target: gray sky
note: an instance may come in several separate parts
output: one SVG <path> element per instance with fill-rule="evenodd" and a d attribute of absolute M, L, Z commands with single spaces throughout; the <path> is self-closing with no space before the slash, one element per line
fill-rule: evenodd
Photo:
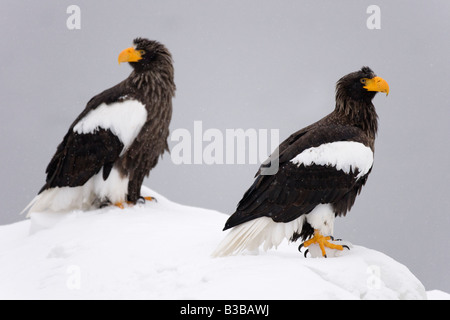
<path fill-rule="evenodd" d="M 336 219 L 335 235 L 355 243 L 382 251 L 404 264 L 430 289 L 450 290 L 448 237 L 450 197 L 449 145 L 450 129 L 450 98 L 447 84 L 450 73 L 450 1 L 297 1 L 242 0 L 220 1 L 212 0 L 166 1 L 1 1 L 0 36 L 3 45 L 0 51 L 0 107 L 3 115 L 0 119 L 1 176 L 3 181 L 0 194 L 3 209 L 0 215 L 0 224 L 8 224 L 25 218 L 17 215 L 35 195 L 44 183 L 46 166 L 70 125 L 91 97 L 123 80 L 131 71 L 129 65 L 117 65 L 117 55 L 138 36 L 159 40 L 167 46 L 174 56 L 177 88 L 171 131 L 182 128 L 193 132 L 194 121 L 202 121 L 203 130 L 213 128 L 225 133 L 225 129 L 278 129 L 281 141 L 295 131 L 321 118 L 334 109 L 334 83 L 343 75 L 367 65 L 390 84 L 390 96 L 378 95 L 374 100 L 380 120 L 373 171 L 365 188 L 348 217 Z M 258 165 L 175 165 L 167 153 L 145 184 L 174 201 L 184 204 L 214 209 L 230 214 L 252 181 Z M 66 9 L 71 3 L 81 7 L 81 30 L 68 30 Z M 376 3 L 381 9 L 381 30 L 368 30 L 366 7 Z"/>

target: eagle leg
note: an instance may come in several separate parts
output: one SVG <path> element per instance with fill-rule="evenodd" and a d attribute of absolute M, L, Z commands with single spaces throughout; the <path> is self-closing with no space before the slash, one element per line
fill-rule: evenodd
<path fill-rule="evenodd" d="M 341 245 L 337 245 L 329 242 L 332 238 L 333 237 L 329 236 L 326 237 L 321 234 L 319 230 L 315 229 L 317 230 L 314 230 L 314 235 L 311 239 L 306 241 L 301 245 L 300 245 L 299 249 L 302 247 L 307 247 L 315 243 L 319 244 L 322 254 L 322 256 L 326 258 L 326 252 L 325 247 L 327 247 L 331 249 L 342 250 L 345 248 Z"/>

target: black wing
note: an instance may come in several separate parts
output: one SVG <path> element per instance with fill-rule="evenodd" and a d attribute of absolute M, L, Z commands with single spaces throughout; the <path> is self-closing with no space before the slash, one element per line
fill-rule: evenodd
<path fill-rule="evenodd" d="M 81 134 L 73 131 L 74 126 L 92 110 L 96 108 L 103 103 L 108 104 L 119 101 L 126 93 L 126 87 L 121 83 L 92 98 L 88 103 L 86 107 L 74 122 L 58 147 L 56 152 L 46 169 L 47 178 L 46 183 L 42 188 L 39 193 L 47 189 L 57 187 L 75 187 L 84 185 L 91 177 L 99 172 L 103 166 L 103 178 L 106 180 L 115 162 L 119 156 L 124 146 L 122 142 L 110 130 L 98 129 L 91 133 Z"/>
<path fill-rule="evenodd" d="M 317 165 L 306 166 L 293 164 L 289 161 L 307 148 L 316 147 L 324 143 L 338 141 L 362 141 L 361 132 L 358 128 L 335 125 L 329 125 L 325 127 L 309 127 L 292 135 L 279 146 L 279 171 L 273 175 L 261 175 L 261 168 L 258 172 L 256 179 L 253 184 L 247 191 L 239 203 L 236 211 L 227 221 L 224 230 L 228 229 L 240 224 L 263 216 L 270 217 L 277 222 L 288 222 L 312 211 L 319 203 L 333 203 L 341 200 L 348 204 L 343 213 L 353 205 L 354 199 L 366 180 L 367 175 L 356 180 L 357 173 L 345 173 L 332 167 Z"/>

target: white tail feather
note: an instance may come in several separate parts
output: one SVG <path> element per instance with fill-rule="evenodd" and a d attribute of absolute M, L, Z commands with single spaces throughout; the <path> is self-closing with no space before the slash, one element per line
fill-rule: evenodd
<path fill-rule="evenodd" d="M 24 214 L 26 212 L 32 207 L 34 206 L 39 199 L 40 197 L 40 195 L 36 195 L 38 196 L 35 196 L 32 200 L 20 213 L 20 215 Z M 29 211 L 26 217 L 29 218 L 30 214 L 30 212 Z"/>
<path fill-rule="evenodd" d="M 304 216 L 299 218 L 288 223 L 277 223 L 268 217 L 263 217 L 255 219 L 234 227 L 227 235 L 212 254 L 213 257 L 222 257 L 241 253 L 245 250 L 253 251 L 259 248 L 264 243 L 263 249 L 266 251 L 273 247 L 277 247 L 285 238 L 290 239 L 295 232 L 299 232 L 302 228 Z"/>
<path fill-rule="evenodd" d="M 69 211 L 75 209 L 81 208 L 83 196 L 83 191 L 82 187 L 78 187 L 72 188 L 64 187 L 66 188 L 53 188 L 45 190 L 35 197 L 30 203 L 21 213 L 28 211 L 27 217 L 30 217 L 30 214 L 34 212 L 43 212 L 41 211 L 58 212 Z"/>
<path fill-rule="evenodd" d="M 308 214 L 302 215 L 298 218 L 289 222 L 274 222 L 270 217 L 262 217 L 244 223 L 233 228 L 219 245 L 212 255 L 214 257 L 227 256 L 240 253 L 246 250 L 255 251 L 262 243 L 265 251 L 278 246 L 285 238 L 290 240 L 295 233 L 301 234 L 305 218 L 313 228 L 318 230 L 325 235 L 332 235 L 333 233 L 335 214 L 330 204 L 321 204 Z"/>
<path fill-rule="evenodd" d="M 93 208 L 94 201 L 97 199 L 101 200 L 108 199 L 113 203 L 124 202 L 126 198 L 128 183 L 128 177 L 122 177 L 119 171 L 114 167 L 110 173 L 107 180 L 104 180 L 102 171 L 90 178 L 84 185 L 76 187 L 56 187 L 44 190 L 32 200 L 22 212 L 23 213 L 28 210 L 28 218 L 32 212 L 66 212 L 74 210 L 88 210 Z"/>

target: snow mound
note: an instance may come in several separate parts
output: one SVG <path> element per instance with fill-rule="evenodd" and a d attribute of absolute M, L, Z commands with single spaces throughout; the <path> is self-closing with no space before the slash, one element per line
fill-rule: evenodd
<path fill-rule="evenodd" d="M 430 290 L 432 291 L 427 291 L 427 296 L 428 300 L 450 300 L 450 294 L 447 293 L 439 290 Z"/>
<path fill-rule="evenodd" d="M 65 214 L 33 213 L 30 220 L 0 227 L 0 299 L 427 299 L 427 294 L 421 282 L 403 265 L 382 253 L 356 245 L 349 251 L 337 258 L 321 259 L 305 259 L 297 250 L 297 245 L 284 244 L 277 249 L 262 253 L 212 259 L 211 254 L 226 234 L 221 230 L 228 216 L 215 211 L 179 205 L 144 187 L 143 194 L 155 196 L 158 200 L 122 209 L 110 207 L 88 212 L 77 211 Z"/>

